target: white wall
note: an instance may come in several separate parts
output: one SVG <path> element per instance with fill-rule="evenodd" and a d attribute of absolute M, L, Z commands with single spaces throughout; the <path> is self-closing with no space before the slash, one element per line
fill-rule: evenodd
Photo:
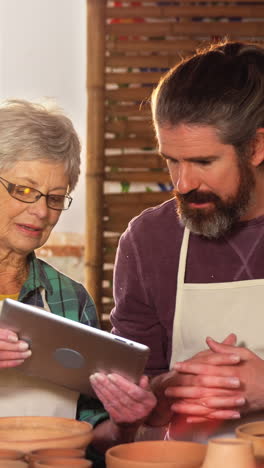
<path fill-rule="evenodd" d="M 82 173 L 77 188 L 73 194 L 74 200 L 70 210 L 63 213 L 55 230 L 61 232 L 73 232 L 84 233 L 85 225 L 85 185 L 84 181 L 85 171 L 84 157 L 86 102 L 86 92 L 85 88 L 86 76 L 86 0 L 0 0 L 0 99 L 13 98 L 20 98 L 35 100 L 44 97 L 52 97 L 72 120 L 83 144 L 82 163 Z"/>

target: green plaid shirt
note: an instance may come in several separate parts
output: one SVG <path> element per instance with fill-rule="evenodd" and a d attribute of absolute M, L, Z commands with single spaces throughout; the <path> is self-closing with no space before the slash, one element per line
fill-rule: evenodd
<path fill-rule="evenodd" d="M 94 302 L 87 292 L 83 285 L 71 279 L 57 270 L 47 263 L 36 257 L 34 253 L 28 257 L 30 268 L 29 275 L 20 292 L 18 301 L 40 307 L 45 308 L 45 300 L 52 313 L 80 322 L 80 323 L 99 328 L 99 323 Z M 78 402 L 76 418 L 90 423 L 94 426 L 100 422 L 108 418 L 108 416 L 99 400 L 80 395 Z"/>

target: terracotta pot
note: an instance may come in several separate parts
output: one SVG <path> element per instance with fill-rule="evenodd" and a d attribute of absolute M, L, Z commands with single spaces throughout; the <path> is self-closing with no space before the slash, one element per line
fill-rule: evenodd
<path fill-rule="evenodd" d="M 34 460 L 41 459 L 48 457 L 72 458 L 85 458 L 85 449 L 63 448 L 54 448 L 52 449 L 42 449 L 36 450 L 25 455 L 26 460 L 30 461 Z"/>
<path fill-rule="evenodd" d="M 20 460 L 24 458 L 24 453 L 20 451 L 16 450 L 8 449 L 0 449 L 0 463 L 2 459 L 9 460 L 7 459 L 14 460 Z"/>
<path fill-rule="evenodd" d="M 237 467 L 242 468 L 256 468 L 256 464 L 253 449 L 253 445 L 251 441 L 239 439 L 233 439 L 213 439 L 209 440 L 208 444 L 205 458 L 201 468 L 233 468 Z"/>
<path fill-rule="evenodd" d="M 23 417 L 4 417 L 0 418 L 0 449 L 15 449 L 24 452 L 30 452 L 34 450 L 48 448 L 85 448 L 91 442 L 93 435 L 92 427 L 89 423 L 77 421 L 73 419 L 52 417 L 25 416 Z"/>
<path fill-rule="evenodd" d="M 28 468 L 28 463 L 24 462 L 26 461 L 18 460 L 6 460 L 2 459 L 1 461 L 0 459 L 0 468 Z"/>
<path fill-rule="evenodd" d="M 264 457 L 256 457 L 256 468 L 264 468 Z"/>
<path fill-rule="evenodd" d="M 33 461 L 32 468 L 55 468 L 61 466 L 59 467 L 72 468 L 91 468 L 93 463 L 89 460 L 82 459 L 78 458 L 68 458 L 46 457 L 48 458 Z"/>
<path fill-rule="evenodd" d="M 200 444 L 200 443 L 176 441 L 142 441 L 132 443 L 124 444 L 113 447 L 107 450 L 106 455 L 106 464 L 107 468 L 198 468 L 203 461 L 206 451 L 206 445 Z"/>
<path fill-rule="evenodd" d="M 239 438 L 250 440 L 253 444 L 253 445 L 255 456 L 261 458 L 259 459 L 264 458 L 264 421 L 257 421 L 259 422 L 254 422 L 241 425 L 236 428 L 236 436 Z"/>

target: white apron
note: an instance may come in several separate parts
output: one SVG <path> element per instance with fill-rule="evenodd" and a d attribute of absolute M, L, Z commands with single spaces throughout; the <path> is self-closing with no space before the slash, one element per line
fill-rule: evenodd
<path fill-rule="evenodd" d="M 14 368 L 12 369 L 0 369 L 0 417 L 9 416 L 50 416 L 63 417 L 76 419 L 77 402 L 79 397 L 79 393 L 34 377 L 24 375 Z M 3 306 L 0 302 L 0 308 Z M 44 305 L 46 309 L 47 304 Z"/>
<path fill-rule="evenodd" d="M 263 320 L 264 286 L 264 279 L 240 281 L 235 282 L 202 284 L 194 283 L 184 283 L 189 236 L 190 232 L 185 228 L 181 249 L 178 273 L 176 301 L 173 328 L 172 353 L 170 367 L 177 361 L 182 361 L 207 348 L 205 337 L 210 336 L 220 342 L 231 332 L 236 333 L 239 346 L 245 346 L 264 360 Z M 207 424 L 186 424 L 183 418 L 170 425 L 166 438 L 189 440 L 201 442 L 206 442 L 210 436 L 221 437 L 234 436 L 234 428 L 240 424 L 264 418 L 264 410 L 239 419 L 216 423 L 214 429 Z"/>

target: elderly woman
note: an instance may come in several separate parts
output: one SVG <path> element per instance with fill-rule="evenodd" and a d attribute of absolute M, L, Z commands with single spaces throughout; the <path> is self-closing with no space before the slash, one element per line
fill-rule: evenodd
<path fill-rule="evenodd" d="M 45 243 L 63 211 L 70 207 L 72 200 L 70 193 L 75 188 L 80 170 L 80 143 L 71 121 L 57 110 L 50 110 L 43 106 L 24 101 L 12 100 L 4 103 L 0 108 L 0 205 L 1 209 L 0 228 L 0 302 L 8 297 L 29 304 L 41 307 L 52 313 L 61 315 L 95 327 L 99 326 L 93 301 L 82 285 L 72 280 L 35 256 L 34 251 Z M 112 410 L 108 400 L 102 394 L 102 399 L 110 413 L 110 418 L 99 401 L 81 396 L 77 393 L 41 380 L 23 375 L 15 368 L 31 356 L 31 351 L 25 341 L 19 340 L 18 336 L 10 330 L 0 329 L 0 416 L 25 415 L 49 415 L 83 419 L 97 426 L 94 432 L 94 447 L 102 452 L 111 445 L 132 439 L 140 422 L 151 410 L 157 401 L 148 388 L 147 377 L 142 377 L 139 387 L 123 379 L 116 386 L 113 381 L 121 376 L 106 376 L 104 384 L 110 390 L 112 399 L 115 403 Z M 91 378 L 98 392 L 98 375 Z M 122 411 L 124 400 L 127 410 Z"/>

